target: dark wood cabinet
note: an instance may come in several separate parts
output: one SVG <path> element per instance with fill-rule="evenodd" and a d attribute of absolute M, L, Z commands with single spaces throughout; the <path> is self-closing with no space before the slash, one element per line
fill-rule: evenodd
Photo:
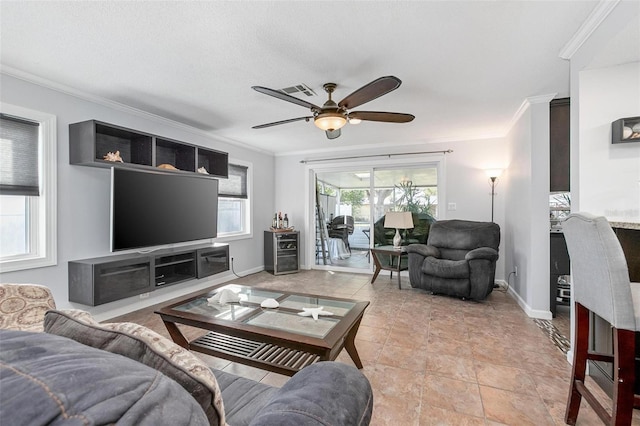
<path fill-rule="evenodd" d="M 213 275 L 229 269 L 229 249 L 227 244 L 218 243 L 162 250 L 148 254 L 133 253 L 73 261 L 69 261 L 69 301 L 91 306 L 95 306 L 153 291 L 159 288 Z"/>
<path fill-rule="evenodd" d="M 550 309 L 553 317 L 556 317 L 557 305 L 569 305 L 570 301 L 569 284 L 559 284 L 559 279 L 563 276 L 570 274 L 570 262 L 564 234 L 560 232 L 552 232 L 550 235 Z"/>
<path fill-rule="evenodd" d="M 550 192 L 566 192 L 570 190 L 570 98 L 561 98 L 550 101 Z"/>
<path fill-rule="evenodd" d="M 95 120 L 90 120 L 69 125 L 69 146 L 70 164 L 98 167 L 121 167 L 154 168 L 163 164 L 169 164 L 177 168 L 179 172 L 193 173 L 203 166 L 211 177 L 228 178 L 228 153 L 198 146 Z M 104 159 L 107 153 L 118 151 L 123 162 L 112 162 Z"/>

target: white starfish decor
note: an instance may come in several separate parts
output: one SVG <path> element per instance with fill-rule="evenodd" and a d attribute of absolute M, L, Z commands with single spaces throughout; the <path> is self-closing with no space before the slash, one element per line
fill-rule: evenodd
<path fill-rule="evenodd" d="M 319 315 L 325 316 L 329 316 L 333 315 L 333 313 L 326 311 L 323 310 L 323 306 L 322 308 L 321 306 L 316 308 L 311 308 L 303 307 L 303 312 L 299 312 L 298 315 L 303 316 L 312 316 L 314 320 L 317 320 Z"/>

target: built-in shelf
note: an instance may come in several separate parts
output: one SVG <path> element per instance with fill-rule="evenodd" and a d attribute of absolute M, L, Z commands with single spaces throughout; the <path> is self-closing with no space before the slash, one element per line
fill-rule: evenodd
<path fill-rule="evenodd" d="M 612 125 L 612 144 L 636 142 L 640 142 L 640 116 L 636 117 L 622 118 L 613 122 Z"/>
<path fill-rule="evenodd" d="M 169 165 L 175 167 L 177 173 L 193 173 L 203 167 L 211 177 L 228 178 L 228 153 L 203 147 L 95 120 L 90 120 L 82 122 L 69 124 L 69 152 L 70 164 L 98 167 L 132 167 L 146 169 L 156 168 L 161 165 Z M 106 154 L 118 152 L 123 162 L 105 161 Z"/>

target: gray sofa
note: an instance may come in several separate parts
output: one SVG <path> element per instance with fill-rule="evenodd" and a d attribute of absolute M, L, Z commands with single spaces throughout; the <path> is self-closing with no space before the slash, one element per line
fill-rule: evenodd
<path fill-rule="evenodd" d="M 0 407 L 0 425 L 94 425 L 107 424 L 130 425 L 209 425 L 210 421 L 202 407 L 185 388 L 159 371 L 124 356 L 85 345 L 65 337 L 51 334 L 0 329 Z M 365 425 L 369 423 L 372 410 L 372 392 L 368 381 L 356 368 L 336 362 L 320 362 L 304 369 L 291 378 L 282 388 L 276 388 L 221 371 L 213 370 L 223 397 L 227 422 L 230 426 L 253 425 Z"/>
<path fill-rule="evenodd" d="M 468 299 L 483 300 L 492 292 L 495 279 L 495 271 L 500 240 L 500 227 L 492 222 L 481 222 L 461 220 L 442 220 L 431 224 L 427 244 L 412 244 L 407 247 L 410 283 L 412 287 L 424 289 L 436 293 Z"/>

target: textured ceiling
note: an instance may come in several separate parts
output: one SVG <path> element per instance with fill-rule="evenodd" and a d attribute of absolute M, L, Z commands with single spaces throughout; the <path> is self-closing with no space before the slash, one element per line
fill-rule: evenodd
<path fill-rule="evenodd" d="M 165 2 L 23 2 L 1 1 L 1 62 L 6 73 L 24 73 L 189 125 L 215 136 L 275 153 L 326 150 L 386 144 L 412 144 L 503 135 L 524 97 L 555 93 L 567 97 L 569 89 L 569 63 L 557 56 L 597 4 L 593 1 L 471 1 L 315 2 L 311 1 Z M 316 92 L 317 96 L 295 95 L 320 106 L 326 99 L 322 86 L 326 82 L 338 83 L 334 99 L 338 100 L 370 81 L 384 75 L 394 75 L 404 81 L 400 88 L 354 110 L 405 112 L 417 117 L 409 124 L 364 123 L 345 126 L 339 139 L 331 141 L 310 122 L 301 121 L 260 130 L 250 129 L 254 125 L 309 115 L 305 108 L 255 92 L 250 87 L 256 85 L 277 89 L 303 83 Z"/>

